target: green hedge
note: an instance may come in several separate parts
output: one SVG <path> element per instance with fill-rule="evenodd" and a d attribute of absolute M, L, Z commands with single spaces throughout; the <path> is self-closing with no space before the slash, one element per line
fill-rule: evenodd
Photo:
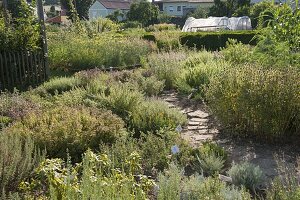
<path fill-rule="evenodd" d="M 195 47 L 198 49 L 204 48 L 208 50 L 218 50 L 221 48 L 226 46 L 226 42 L 227 42 L 229 38 L 234 39 L 241 42 L 245 44 L 256 45 L 256 41 L 254 37 L 257 33 L 254 31 L 228 31 L 224 32 L 205 32 L 187 33 L 183 33 L 180 38 L 180 43 L 183 45 L 194 48 Z"/>
<path fill-rule="evenodd" d="M 245 44 L 256 45 L 256 39 L 253 37 L 255 36 L 257 32 L 255 31 L 224 31 L 222 32 L 197 32 L 181 33 L 180 37 L 179 37 L 181 46 L 182 45 L 184 45 L 191 48 L 195 48 L 199 49 L 204 48 L 208 50 L 218 50 L 221 48 L 226 46 L 226 42 L 227 42 L 229 38 L 235 39 Z M 149 41 L 159 42 L 161 38 L 156 38 L 154 34 L 152 33 L 146 33 L 142 38 Z"/>

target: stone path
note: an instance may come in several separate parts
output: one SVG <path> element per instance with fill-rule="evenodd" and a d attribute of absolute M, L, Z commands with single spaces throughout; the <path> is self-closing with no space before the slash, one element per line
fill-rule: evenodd
<path fill-rule="evenodd" d="M 297 157 L 300 157 L 300 149 L 292 145 L 279 145 L 261 144 L 256 141 L 256 143 L 248 139 L 240 139 L 223 133 L 220 127 L 212 115 L 209 114 L 208 107 L 202 102 L 188 99 L 187 97 L 181 97 L 174 92 L 164 92 L 160 97 L 171 107 L 175 107 L 179 109 L 184 113 L 187 114 L 188 120 L 188 124 L 183 129 L 181 133 L 183 139 L 187 140 L 193 147 L 197 147 L 203 142 L 209 140 L 214 141 L 224 148 L 229 154 L 229 162 L 233 162 L 238 163 L 244 161 L 248 161 L 261 167 L 265 175 L 266 181 L 272 179 L 280 173 L 277 170 L 277 157 L 281 158 L 284 163 L 294 166 L 297 162 Z"/>

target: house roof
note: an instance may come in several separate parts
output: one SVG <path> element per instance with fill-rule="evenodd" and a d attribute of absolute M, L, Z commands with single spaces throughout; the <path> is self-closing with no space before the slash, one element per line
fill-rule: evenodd
<path fill-rule="evenodd" d="M 214 3 L 214 0 L 155 0 L 155 3 L 168 3 L 179 2 L 194 3 Z"/>
<path fill-rule="evenodd" d="M 110 9 L 116 9 L 129 10 L 130 8 L 131 1 L 127 1 L 115 0 L 98 0 L 105 8 Z"/>

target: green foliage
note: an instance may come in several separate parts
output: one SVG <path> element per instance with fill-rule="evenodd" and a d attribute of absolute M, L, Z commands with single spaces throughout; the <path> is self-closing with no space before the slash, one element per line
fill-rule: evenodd
<path fill-rule="evenodd" d="M 246 188 L 254 191 L 261 183 L 262 185 L 263 177 L 263 173 L 259 167 L 247 162 L 243 162 L 245 163 L 238 164 L 234 164 L 230 169 L 228 172 L 229 176 L 231 177 L 234 184 L 238 186 L 242 186 L 246 187 Z"/>
<path fill-rule="evenodd" d="M 82 85 L 81 80 L 76 77 L 61 77 L 57 78 L 54 78 L 47 82 L 46 82 L 39 87 L 35 90 L 36 93 L 42 96 L 47 96 L 47 94 L 53 95 L 57 94 L 61 94 L 64 92 L 69 91 L 77 87 L 79 87 Z"/>
<path fill-rule="evenodd" d="M 140 22 L 143 26 L 147 26 L 153 24 L 157 22 L 159 11 L 158 7 L 150 2 L 143 0 L 139 2 L 135 2 L 131 4 L 129 12 L 127 14 L 128 19 L 132 21 L 136 21 Z"/>
<path fill-rule="evenodd" d="M 55 108 L 46 110 L 41 113 L 33 113 L 25 118 L 21 121 L 16 123 L 7 130 L 19 132 L 22 134 L 31 136 L 39 147 L 47 149 L 47 152 L 50 157 L 57 157 L 66 158 L 67 148 L 69 153 L 75 161 L 80 159 L 82 153 L 89 148 L 98 149 L 101 142 L 112 144 L 118 137 L 124 136 L 125 132 L 123 128 L 124 124 L 120 118 L 114 115 L 109 111 L 92 108 L 79 107 L 75 108 L 63 106 L 58 106 Z"/>
<path fill-rule="evenodd" d="M 194 48 L 202 49 L 203 48 L 209 50 L 218 50 L 221 48 L 226 46 L 226 42 L 230 39 L 228 38 L 234 39 L 245 44 L 249 44 L 253 45 L 256 44 L 256 39 L 255 41 L 254 37 L 256 33 L 253 31 L 234 31 L 227 32 L 229 31 L 225 31 L 221 32 L 206 32 L 188 33 L 182 34 L 180 37 L 180 42 L 182 45 L 186 45 L 187 47 Z"/>
<path fill-rule="evenodd" d="M 158 200 L 177 200 L 181 199 L 185 200 L 189 199 L 190 200 L 212 199 L 225 200 L 241 199 L 246 200 L 251 200 L 251 195 L 243 189 L 238 189 L 234 187 L 226 186 L 226 184 L 215 178 L 204 178 L 203 176 L 195 175 L 188 178 L 183 176 L 183 171 L 179 170 L 176 165 L 172 164 L 169 170 L 164 172 L 166 174 L 160 174 L 158 180 L 158 184 L 159 188 L 158 193 Z"/>
<path fill-rule="evenodd" d="M 255 66 L 244 66 L 246 67 L 232 68 L 226 70 L 210 80 L 209 88 L 205 94 L 211 108 L 221 122 L 226 126 L 241 134 L 254 134 L 263 138 L 273 139 L 284 136 L 289 136 L 299 133 L 299 104 L 300 100 L 299 91 L 299 73 L 298 69 L 288 68 L 282 70 L 278 69 L 266 69 Z"/>
<path fill-rule="evenodd" d="M 210 6 L 209 14 L 207 15 L 212 16 L 216 16 L 221 17 L 225 16 L 229 17 L 234 16 L 243 16 L 248 15 L 250 11 L 250 0 L 228 0 L 226 1 L 214 0 L 214 4 L 211 8 Z"/>
<path fill-rule="evenodd" d="M 13 93 L 1 93 L 0 96 L 0 114 L 3 118 L 1 119 L 5 119 L 7 120 L 3 120 L 7 122 L 12 120 L 13 121 L 20 119 L 26 116 L 26 115 L 39 109 L 39 105 L 35 103 L 29 98 L 24 95 L 22 95 L 17 92 Z"/>
<path fill-rule="evenodd" d="M 207 18 L 208 14 L 208 10 L 202 7 L 203 6 L 198 6 L 194 11 L 187 14 L 187 17 L 193 17 L 197 19 L 202 18 Z"/>
<path fill-rule="evenodd" d="M 74 15 L 74 12 L 79 13 L 77 14 L 80 19 L 88 19 L 88 13 L 89 9 L 94 2 L 93 0 L 60 0 L 60 2 L 63 6 L 65 8 L 68 10 L 67 14 L 72 20 L 72 15 Z M 75 5 L 77 6 L 74 6 Z"/>
<path fill-rule="evenodd" d="M 216 144 L 214 143 L 209 142 L 205 142 L 201 147 L 195 150 L 194 149 L 193 155 L 194 153 L 196 158 L 193 163 L 195 170 L 199 173 L 210 176 L 215 175 L 220 172 L 224 166 L 224 162 L 226 161 L 227 157 L 227 152 L 222 148 Z"/>
<path fill-rule="evenodd" d="M 229 66 L 229 64 L 223 61 L 220 61 L 216 59 L 210 58 L 213 56 L 208 53 L 206 51 L 196 54 L 192 54 L 187 60 L 185 64 L 185 73 L 186 74 L 182 75 L 182 80 L 177 84 L 179 89 L 182 90 L 180 83 L 183 82 L 189 86 L 191 88 L 195 89 L 196 92 L 199 97 L 204 98 L 205 96 L 204 92 L 205 90 L 208 86 L 210 82 L 211 77 L 212 78 L 221 72 L 225 68 Z"/>
<path fill-rule="evenodd" d="M 290 165 L 286 163 L 281 159 L 276 158 L 278 167 L 278 172 L 281 176 L 275 178 L 271 183 L 268 188 L 266 192 L 266 199 L 269 200 L 295 200 L 299 199 L 300 195 L 300 187 L 298 179 L 297 171 L 299 170 L 299 164 L 298 166 Z M 299 163 L 299 158 L 297 158 L 297 163 Z"/>
<path fill-rule="evenodd" d="M 30 194 L 42 194 L 40 197 L 55 199 L 89 199 L 93 200 L 100 199 L 108 200 L 113 199 L 133 199 L 142 200 L 146 199 L 148 192 L 152 189 L 154 182 L 145 176 L 137 174 L 140 167 L 140 157 L 136 152 L 132 152 L 126 159 L 122 169 L 116 168 L 113 161 L 109 158 L 107 154 L 96 154 L 89 150 L 84 153 L 83 161 L 76 166 L 72 166 L 69 162 L 66 163 L 59 159 L 46 160 L 41 165 L 37 171 L 37 178 L 26 185 L 36 182 L 41 183 L 36 186 L 37 189 L 33 190 L 29 188 L 23 187 L 26 192 Z M 48 188 L 48 194 L 43 191 L 43 188 Z"/>
<path fill-rule="evenodd" d="M 74 71 L 93 68 L 103 68 L 116 67 L 125 68 L 129 66 L 139 65 L 141 61 L 141 57 L 147 55 L 151 49 L 148 42 L 140 39 L 118 38 L 113 38 L 106 34 L 96 37 L 90 38 L 86 36 L 74 35 L 71 33 L 64 32 L 60 34 L 55 34 L 52 38 L 50 37 L 49 47 L 50 65 L 51 69 L 56 69 Z"/>
<path fill-rule="evenodd" d="M 27 50 L 32 51 L 37 50 L 41 48 L 41 44 L 40 27 L 34 14 L 34 9 L 24 1 L 9 1 L 9 8 L 11 12 L 10 18 L 6 20 L 7 26 L 5 24 L 5 18 L 0 13 L 0 51 L 7 51 L 8 49 L 13 50 Z"/>
<path fill-rule="evenodd" d="M 136 107 L 134 111 L 131 114 L 131 119 L 132 119 L 130 123 L 132 129 L 136 131 L 137 135 L 140 132 L 144 132 L 146 133 L 147 131 L 154 132 L 161 130 L 159 129 L 168 128 L 173 128 L 175 129 L 179 124 L 183 125 L 186 121 L 186 117 L 177 109 L 173 108 L 169 108 L 167 104 L 159 100 L 152 99 L 142 103 L 140 106 Z"/>
<path fill-rule="evenodd" d="M 7 131 L 4 132 L 0 132 L 0 178 L 1 176 L 0 183 L 1 196 L 5 199 L 5 192 L 11 192 L 16 191 L 19 184 L 22 180 L 32 175 L 35 168 L 44 157 L 40 152 L 35 146 L 33 140 L 29 137 L 22 137 L 20 134 Z"/>
<path fill-rule="evenodd" d="M 150 26 L 146 28 L 146 31 L 150 32 L 165 31 L 172 31 L 177 29 L 176 25 L 174 24 L 169 24 L 165 23 L 163 24 L 158 24 L 150 25 Z"/>
<path fill-rule="evenodd" d="M 177 79 L 179 79 L 182 74 L 182 71 L 183 67 L 180 62 L 187 58 L 186 52 L 180 51 L 177 52 L 165 52 L 154 54 L 150 54 L 148 57 L 148 64 L 150 69 L 155 75 L 159 80 L 161 80 L 165 81 L 166 90 L 167 89 L 175 88 Z"/>
<path fill-rule="evenodd" d="M 226 48 L 222 49 L 222 51 L 221 52 L 224 57 L 225 60 L 230 62 L 234 64 L 240 64 L 242 65 L 249 62 L 253 62 L 254 61 L 250 58 L 254 58 L 252 56 L 251 46 L 249 45 L 245 45 L 240 42 L 235 41 L 237 40 L 229 39 L 227 43 L 226 44 Z"/>
<path fill-rule="evenodd" d="M 265 26 L 270 18 L 270 16 L 268 16 L 268 13 L 272 13 L 276 6 L 270 1 L 262 1 L 253 5 L 250 10 L 250 14 L 251 24 L 253 28 L 257 28 Z"/>
<path fill-rule="evenodd" d="M 171 22 L 171 16 L 164 12 L 160 12 L 158 15 L 158 22 L 160 23 L 164 23 L 162 24 L 166 23 L 167 23 L 167 24 Z"/>

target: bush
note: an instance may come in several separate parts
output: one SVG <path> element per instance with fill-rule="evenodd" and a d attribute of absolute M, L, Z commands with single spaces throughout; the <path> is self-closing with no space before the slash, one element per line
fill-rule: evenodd
<path fill-rule="evenodd" d="M 238 189 L 234 187 L 230 187 L 216 178 L 204 178 L 203 176 L 199 175 L 190 176 L 189 178 L 183 176 L 183 171 L 179 170 L 176 165 L 172 164 L 168 170 L 166 170 L 164 174 L 161 173 L 158 178 L 158 184 L 159 188 L 157 198 L 159 200 L 177 200 L 181 199 L 183 200 L 212 199 L 229 200 L 236 199 L 251 200 L 251 195 L 243 189 Z"/>
<path fill-rule="evenodd" d="M 228 172 L 229 175 L 232 179 L 233 184 L 237 185 L 238 186 L 245 186 L 246 188 L 254 191 L 262 182 L 263 180 L 263 173 L 259 167 L 247 162 L 243 162 L 245 163 L 238 164 L 234 164 Z"/>
<path fill-rule="evenodd" d="M 83 161 L 75 166 L 72 166 L 69 162 L 65 163 L 60 159 L 48 159 L 41 164 L 36 173 L 36 179 L 33 179 L 28 185 L 38 183 L 34 189 L 27 186 L 28 184 L 24 183 L 23 190 L 27 197 L 42 199 L 72 199 L 76 200 L 85 199 L 95 200 L 100 199 L 133 199 L 142 200 L 146 199 L 148 194 L 154 185 L 154 182 L 147 177 L 137 173 L 140 167 L 140 157 L 136 152 L 132 152 L 125 160 L 121 169 L 115 167 L 113 160 L 110 159 L 107 154 L 96 154 L 89 150 L 84 153 Z"/>
<path fill-rule="evenodd" d="M 149 77 L 141 77 L 137 82 L 141 90 L 148 96 L 156 96 L 162 92 L 164 87 L 164 81 L 159 81 L 155 76 L 151 76 Z"/>
<path fill-rule="evenodd" d="M 226 32 L 204 32 L 190 33 L 186 33 L 180 36 L 180 43 L 187 46 L 191 48 L 204 49 L 215 51 L 216 50 L 220 50 L 220 48 L 225 47 L 227 42 L 229 38 L 234 39 L 245 44 L 255 45 L 257 40 L 253 39 L 256 33 L 256 32 L 253 31 L 233 32 L 232 31 L 228 32 L 224 31 Z"/>
<path fill-rule="evenodd" d="M 150 32 L 163 31 L 173 31 L 177 29 L 176 25 L 174 24 L 169 24 L 163 23 L 165 24 L 158 24 L 150 25 L 150 26 L 146 28 L 146 31 Z"/>
<path fill-rule="evenodd" d="M 37 111 L 40 107 L 40 106 L 32 101 L 28 98 L 23 95 L 22 95 L 17 92 L 13 93 L 0 93 L 0 116 L 2 116 L 4 121 L 12 121 L 20 119 L 32 112 Z"/>
<path fill-rule="evenodd" d="M 2 198 L 5 199 L 5 192 L 11 192 L 16 191 L 19 184 L 23 179 L 27 178 L 32 175 L 34 170 L 39 164 L 43 160 L 44 156 L 38 151 L 34 144 L 33 140 L 29 137 L 24 138 L 17 133 L 7 131 L 5 132 L 0 132 L 0 178 L 1 176 L 0 183 L 0 187 Z"/>
<path fill-rule="evenodd" d="M 142 56 L 146 56 L 151 50 L 148 42 L 140 39 L 136 39 L 119 37 L 114 38 L 112 34 L 108 37 L 106 33 L 100 36 L 91 38 L 85 36 L 81 36 L 64 33 L 64 34 L 50 38 L 49 47 L 50 67 L 53 69 L 57 69 L 73 71 L 78 71 L 97 67 L 98 68 L 103 68 L 116 67 L 125 68 L 128 66 L 134 66 L 140 64 Z"/>
<path fill-rule="evenodd" d="M 195 157 L 197 158 L 193 163 L 194 167 L 198 173 L 200 173 L 208 176 L 215 175 L 220 172 L 224 166 L 224 162 L 225 162 L 227 158 L 227 154 L 224 149 L 218 146 L 217 144 L 209 142 L 205 142 L 201 147 L 195 150 L 194 151 Z"/>
<path fill-rule="evenodd" d="M 155 132 L 160 130 L 164 128 L 173 128 L 175 129 L 178 125 L 182 125 L 186 123 L 186 117 L 177 109 L 173 108 L 169 108 L 167 104 L 158 100 L 152 99 L 142 103 L 141 105 L 137 106 L 131 114 L 131 118 L 130 127 L 135 131 L 137 135 L 141 132 Z"/>
<path fill-rule="evenodd" d="M 276 69 L 266 69 L 254 66 L 244 66 L 246 67 L 228 69 L 218 75 L 210 80 L 209 88 L 206 93 L 206 97 L 212 110 L 223 124 L 233 130 L 241 134 L 253 134 L 262 138 L 274 139 L 286 136 L 298 135 L 300 129 L 299 104 L 300 101 L 298 80 L 300 79 L 298 69 L 288 68 L 282 70 Z"/>
<path fill-rule="evenodd" d="M 103 92 L 97 95 L 91 99 L 98 107 L 101 107 L 106 108 L 112 110 L 112 112 L 120 116 L 123 120 L 127 122 L 129 121 L 129 117 L 134 110 L 141 104 L 144 99 L 144 97 L 142 93 L 135 88 L 131 86 L 131 88 L 129 84 L 119 84 L 115 83 L 117 84 L 112 85 L 105 90 L 105 92 Z"/>
<path fill-rule="evenodd" d="M 243 64 L 255 61 L 252 56 L 252 53 L 250 45 L 246 45 L 241 43 L 242 42 L 237 42 L 237 40 L 229 39 L 227 43 L 226 44 L 226 48 L 222 49 L 221 53 L 224 57 L 225 60 L 230 62 L 234 64 Z"/>
<path fill-rule="evenodd" d="M 182 78 L 183 79 L 182 81 L 189 85 L 192 88 L 196 89 L 198 95 L 203 98 L 205 97 L 204 91 L 208 86 L 212 78 L 217 75 L 226 68 L 229 64 L 223 61 L 210 61 L 206 63 L 207 64 L 201 63 L 197 64 L 196 66 L 187 68 L 185 73 Z"/>
<path fill-rule="evenodd" d="M 88 148 L 94 149 L 98 149 L 100 142 L 112 144 L 117 138 L 122 136 L 125 132 L 123 128 L 124 124 L 122 120 L 108 111 L 91 108 L 79 107 L 75 108 L 60 106 L 45 111 L 39 114 L 33 113 L 25 118 L 21 121 L 16 123 L 7 130 L 16 131 L 26 135 L 32 136 L 37 145 L 41 148 L 46 147 L 48 155 L 51 157 L 55 157 L 66 158 L 67 150 L 69 154 L 74 160 L 78 160 L 81 158 L 81 154 Z"/>
<path fill-rule="evenodd" d="M 149 55 L 148 58 L 147 62 L 151 71 L 152 71 L 159 80 L 161 80 L 165 81 L 166 90 L 167 89 L 171 89 L 175 87 L 177 79 L 182 75 L 182 71 L 183 67 L 181 63 L 187 56 L 185 52 L 168 52 L 170 53 L 165 53 L 153 54 Z"/>
<path fill-rule="evenodd" d="M 44 83 L 34 91 L 38 94 L 42 96 L 46 96 L 50 94 L 50 95 L 61 94 L 64 92 L 69 91 L 77 87 L 83 86 L 82 85 L 81 80 L 76 77 L 61 77 L 57 78 L 54 78 L 49 81 Z"/>

